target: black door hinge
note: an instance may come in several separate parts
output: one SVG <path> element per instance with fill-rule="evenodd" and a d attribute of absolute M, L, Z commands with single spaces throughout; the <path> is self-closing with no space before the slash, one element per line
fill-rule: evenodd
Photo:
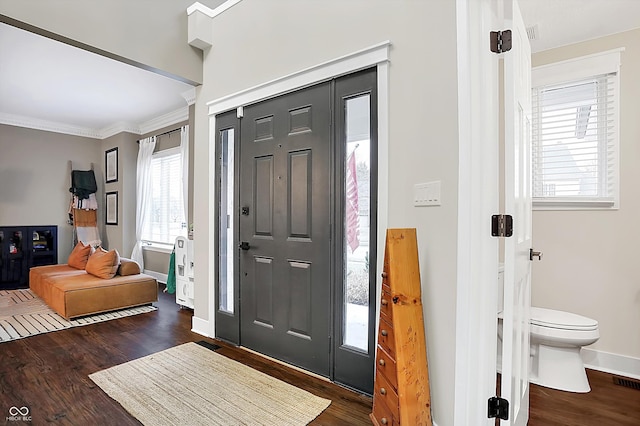
<path fill-rule="evenodd" d="M 511 237 L 513 234 L 513 217 L 510 215 L 506 215 L 501 214 L 497 215 L 492 215 L 492 228 L 491 235 L 494 237 Z"/>
<path fill-rule="evenodd" d="M 504 420 L 508 420 L 509 414 L 509 404 L 508 400 L 501 398 L 496 396 L 489 399 L 488 402 L 488 418 L 498 418 Z"/>
<path fill-rule="evenodd" d="M 503 31 L 494 31 L 490 32 L 490 46 L 491 52 L 498 53 L 503 53 L 511 50 L 512 46 L 512 30 L 505 30 Z"/>

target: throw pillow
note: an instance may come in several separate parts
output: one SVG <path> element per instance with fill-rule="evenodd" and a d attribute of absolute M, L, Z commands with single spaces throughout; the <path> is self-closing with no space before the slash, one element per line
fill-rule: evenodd
<path fill-rule="evenodd" d="M 100 247 L 90 256 L 85 268 L 86 272 L 100 278 L 107 279 L 114 278 L 121 260 L 119 254 L 115 249 L 107 251 Z"/>
<path fill-rule="evenodd" d="M 90 256 L 94 250 L 91 245 L 84 245 L 80 240 L 74 248 L 70 254 L 68 260 L 67 264 L 72 267 L 77 269 L 84 270 L 86 266 L 88 260 Z"/>
<path fill-rule="evenodd" d="M 117 274 L 123 276 L 140 274 L 141 272 L 139 264 L 135 261 L 131 259 L 124 258 L 120 258 L 120 265 Z"/>

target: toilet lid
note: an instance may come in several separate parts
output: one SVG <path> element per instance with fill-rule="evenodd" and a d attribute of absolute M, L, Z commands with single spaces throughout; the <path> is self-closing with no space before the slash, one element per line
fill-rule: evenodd
<path fill-rule="evenodd" d="M 530 323 L 533 325 L 552 328 L 572 330 L 594 330 L 599 326 L 597 321 L 583 316 L 572 313 L 536 307 L 531 307 L 531 319 Z"/>

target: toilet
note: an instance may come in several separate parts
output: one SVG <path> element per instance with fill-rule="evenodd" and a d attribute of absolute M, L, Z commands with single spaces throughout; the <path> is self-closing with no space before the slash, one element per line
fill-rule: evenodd
<path fill-rule="evenodd" d="M 596 320 L 572 313 L 537 307 L 530 307 L 530 365 L 529 382 L 554 389 L 572 392 L 585 393 L 591 390 L 580 353 L 582 347 L 595 343 L 599 338 L 599 328 Z M 498 354 L 501 354 L 502 344 L 502 310 L 498 315 Z M 502 277 L 498 277 L 502 287 Z"/>

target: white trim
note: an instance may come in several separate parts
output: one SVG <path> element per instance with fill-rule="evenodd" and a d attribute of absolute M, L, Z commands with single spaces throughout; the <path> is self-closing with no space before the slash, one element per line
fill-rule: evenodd
<path fill-rule="evenodd" d="M 457 54 L 458 147 L 457 246 L 455 337 L 454 425 L 493 425 L 494 421 L 486 416 L 486 401 L 495 394 L 495 373 L 497 334 L 496 314 L 497 310 L 498 241 L 490 236 L 488 227 L 490 216 L 498 211 L 498 121 L 496 117 L 499 109 L 497 57 L 492 54 L 478 35 L 488 33 L 497 22 L 485 18 L 493 11 L 490 0 L 456 0 Z"/>
<path fill-rule="evenodd" d="M 208 331 L 210 328 L 209 321 L 200 318 L 194 315 L 192 318 L 192 327 L 191 331 L 206 337 L 213 337 L 213 334 L 209 334 Z"/>
<path fill-rule="evenodd" d="M 166 243 L 150 242 L 143 240 L 143 245 L 142 247 L 143 251 L 149 251 L 168 254 L 172 252 L 173 248 L 173 244 Z"/>
<path fill-rule="evenodd" d="M 327 80 L 373 66 L 389 60 L 390 41 L 386 41 L 361 50 L 293 73 L 253 87 L 206 103 L 209 108 L 209 116 L 214 115 L 221 112 L 266 99 Z"/>
<path fill-rule="evenodd" d="M 88 128 L 51 121 L 4 113 L 0 113 L 0 124 L 4 124 L 13 126 L 64 134 L 103 140 L 116 134 L 124 132 L 141 135 L 181 122 L 188 120 L 189 116 L 189 107 L 186 106 L 179 109 L 139 124 L 124 122 L 115 123 L 109 126 L 99 129 Z M 189 99 L 185 99 L 188 103 Z"/>
<path fill-rule="evenodd" d="M 532 204 L 532 208 L 534 211 L 553 210 L 616 210 L 620 208 L 614 200 L 591 200 L 569 199 L 555 199 L 549 198 L 547 199 L 533 199 Z"/>
<path fill-rule="evenodd" d="M 168 276 L 169 275 L 145 269 L 144 268 L 143 273 L 153 277 L 159 282 L 166 284 L 168 279 Z"/>
<path fill-rule="evenodd" d="M 193 105 L 196 101 L 196 90 L 194 86 L 186 91 L 181 93 L 181 95 L 185 100 L 186 101 L 188 106 L 189 106 Z"/>
<path fill-rule="evenodd" d="M 182 122 L 188 120 L 189 116 L 189 107 L 185 106 L 173 111 L 139 124 L 140 131 L 139 134 L 146 134 L 165 127 L 173 125 L 177 123 Z"/>
<path fill-rule="evenodd" d="M 240 2 L 242 0 L 228 0 L 219 6 L 214 9 L 212 9 L 198 2 L 193 4 L 187 8 L 187 15 L 190 15 L 196 11 L 200 12 L 211 18 L 213 18 L 219 15 L 228 9 Z"/>
<path fill-rule="evenodd" d="M 621 64 L 620 55 L 626 49 L 623 47 L 585 56 L 548 64 L 532 68 L 532 87 L 544 86 L 551 84 L 555 84 L 587 78 L 597 75 L 618 72 Z"/>
<path fill-rule="evenodd" d="M 127 132 L 135 134 L 140 134 L 140 130 L 138 125 L 132 123 L 124 122 L 119 122 L 101 129 L 97 130 L 98 134 L 100 135 L 100 139 L 105 139 L 117 134 L 124 132 Z"/>
<path fill-rule="evenodd" d="M 210 176 L 215 174 L 216 166 L 216 125 L 215 114 L 219 113 L 305 87 L 343 75 L 377 65 L 378 101 L 378 247 L 379 253 L 384 253 L 384 232 L 388 225 L 388 166 L 389 138 L 389 69 L 390 41 L 385 41 L 364 49 L 325 62 L 230 95 L 208 102 L 209 128 L 209 171 Z M 216 266 L 210 262 L 209 269 L 209 327 L 211 337 L 215 335 L 215 314 L 216 310 L 214 298 Z M 209 213 L 208 258 L 214 258 L 215 224 L 214 215 Z M 210 213 L 215 205 L 215 186 L 210 184 L 208 200 Z M 382 271 L 382 256 L 378 256 L 378 271 Z M 381 279 L 378 277 L 377 294 L 381 292 Z"/>
<path fill-rule="evenodd" d="M 582 348 L 581 352 L 581 356 L 586 368 L 601 371 L 608 373 L 640 380 L 640 358 L 631 357 L 587 348 Z"/>
<path fill-rule="evenodd" d="M 45 131 L 98 139 L 102 139 L 102 135 L 100 134 L 99 130 L 45 120 L 24 116 L 4 113 L 0 113 L 0 124 L 4 124 L 13 126 Z"/>

